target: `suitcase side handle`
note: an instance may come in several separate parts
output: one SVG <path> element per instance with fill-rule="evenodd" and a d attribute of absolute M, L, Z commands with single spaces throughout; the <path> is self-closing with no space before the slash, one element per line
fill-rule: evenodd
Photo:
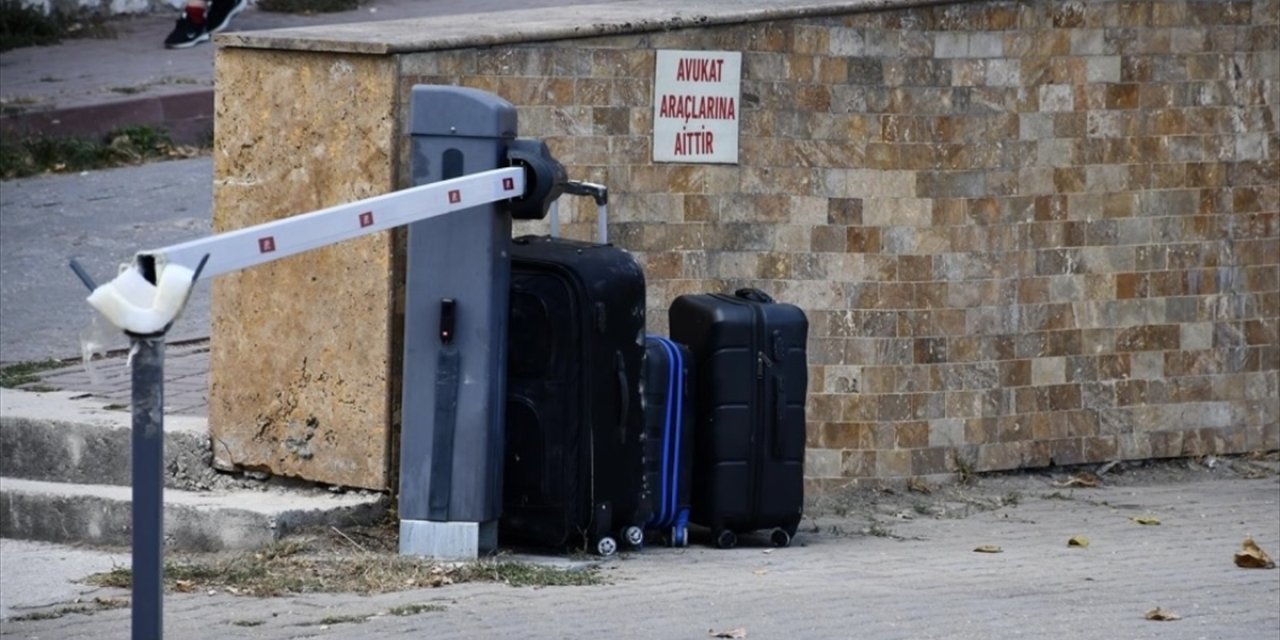
<path fill-rule="evenodd" d="M 624 357 L 621 351 L 615 351 L 615 364 L 619 398 L 619 405 L 618 426 L 621 444 L 627 444 L 627 425 L 630 408 L 630 396 L 628 392 L 629 386 Z"/>
<path fill-rule="evenodd" d="M 773 303 L 774 299 L 770 295 L 759 289 L 750 287 L 737 289 L 734 294 L 736 297 L 760 303 Z"/>

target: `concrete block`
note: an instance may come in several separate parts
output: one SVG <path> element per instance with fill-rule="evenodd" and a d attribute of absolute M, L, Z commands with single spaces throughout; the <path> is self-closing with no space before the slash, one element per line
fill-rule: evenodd
<path fill-rule="evenodd" d="M 400 555 L 415 555 L 441 560 L 474 560 L 498 548 L 497 522 L 437 522 L 413 520 L 401 520 L 399 532 Z"/>
<path fill-rule="evenodd" d="M 59 482 L 102 484 L 127 486 L 131 484 L 131 414 L 124 411 L 103 409 L 103 403 L 66 392 L 35 393 L 12 389 L 0 389 L 0 468 L 6 477 Z M 212 469 L 210 444 L 206 419 L 186 416 L 165 416 L 165 487 L 197 490 L 213 488 L 230 480 Z"/>

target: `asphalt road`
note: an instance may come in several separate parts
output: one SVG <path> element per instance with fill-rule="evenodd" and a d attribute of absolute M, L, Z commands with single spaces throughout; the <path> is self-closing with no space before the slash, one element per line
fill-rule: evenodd
<path fill-rule="evenodd" d="M 54 175 L 0 182 L 0 363 L 80 356 L 82 333 L 90 327 L 93 313 L 84 300 L 87 291 L 67 266 L 69 258 L 78 258 L 98 282 L 106 281 L 139 250 L 157 248 L 210 233 L 212 164 L 207 157 L 71 175 Z M 214 45 L 167 51 L 158 45 L 173 24 L 173 14 L 159 12 L 113 21 L 114 39 L 71 39 L 54 46 L 17 49 L 0 54 L 4 80 L 0 98 L 43 107 L 93 106 L 117 100 L 207 89 L 213 85 Z M 355 11 L 310 15 L 265 12 L 253 9 L 236 18 L 233 30 L 251 30 L 497 11 L 514 8 L 544 8 L 548 11 L 585 12 L 574 5 L 623 0 L 373 0 Z M 187 311 L 170 332 L 171 341 L 209 336 L 209 286 L 198 283 Z M 109 327 L 102 331 L 110 349 L 128 346 L 125 337 Z"/>
<path fill-rule="evenodd" d="M 8 363 L 49 358 L 67 358 L 81 355 L 81 336 L 93 323 L 94 310 L 84 301 L 88 291 L 67 265 L 76 257 L 99 284 L 113 277 L 121 263 L 129 262 L 136 251 L 157 248 L 211 233 L 212 163 L 210 156 L 76 174 L 42 176 L 0 183 L 0 362 Z M 170 332 L 171 341 L 209 336 L 209 284 L 198 282 L 186 311 Z M 127 347 L 127 339 L 104 322 L 101 334 L 108 348 Z"/>

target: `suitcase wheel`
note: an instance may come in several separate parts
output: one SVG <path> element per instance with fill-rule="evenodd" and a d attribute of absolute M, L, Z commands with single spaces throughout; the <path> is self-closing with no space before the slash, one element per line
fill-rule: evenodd
<path fill-rule="evenodd" d="M 682 527 L 676 526 L 671 529 L 671 547 L 687 547 L 688 545 L 687 529 Z"/>
<path fill-rule="evenodd" d="M 597 554 L 603 557 L 608 557 L 614 555 L 618 549 L 617 541 L 612 537 L 606 536 L 597 540 L 595 544 L 595 550 Z"/>
<path fill-rule="evenodd" d="M 736 534 L 729 530 L 722 530 L 716 537 L 716 546 L 721 549 L 730 549 L 736 546 L 737 541 Z"/>
<path fill-rule="evenodd" d="M 770 538 L 772 544 L 776 547 L 789 547 L 793 536 L 785 530 L 781 528 L 776 528 L 772 530 Z"/>
<path fill-rule="evenodd" d="M 624 529 L 622 538 L 632 547 L 641 547 L 643 544 L 645 536 L 644 531 L 641 527 L 633 525 Z"/>

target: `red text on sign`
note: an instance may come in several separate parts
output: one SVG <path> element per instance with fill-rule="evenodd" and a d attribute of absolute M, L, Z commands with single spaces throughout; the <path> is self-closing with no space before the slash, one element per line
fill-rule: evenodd
<path fill-rule="evenodd" d="M 736 106 L 734 97 L 715 96 L 672 95 L 668 94 L 663 96 L 660 104 L 659 117 L 682 119 L 687 122 L 691 119 L 720 119 L 731 120 L 736 119 Z"/>
<path fill-rule="evenodd" d="M 699 155 L 709 155 L 714 154 L 713 143 L 713 133 L 709 131 L 698 131 L 694 132 L 676 132 L 673 153 L 678 156 Z"/>
<path fill-rule="evenodd" d="M 677 81 L 700 82 L 721 82 L 723 77 L 723 69 L 724 59 L 716 58 L 681 58 L 678 63 L 676 77 Z"/>

